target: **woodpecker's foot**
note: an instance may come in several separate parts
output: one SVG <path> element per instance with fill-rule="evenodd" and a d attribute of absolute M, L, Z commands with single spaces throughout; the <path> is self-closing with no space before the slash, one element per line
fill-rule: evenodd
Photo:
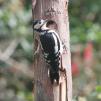
<path fill-rule="evenodd" d="M 65 72 L 65 69 L 59 68 L 60 72 Z"/>
<path fill-rule="evenodd" d="M 59 68 L 61 69 L 59 69 L 60 71 L 60 78 L 59 82 L 62 83 L 66 78 L 66 69 Z"/>

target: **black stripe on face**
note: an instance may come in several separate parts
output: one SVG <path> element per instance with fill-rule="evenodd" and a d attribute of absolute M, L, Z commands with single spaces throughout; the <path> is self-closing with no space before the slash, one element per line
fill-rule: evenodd
<path fill-rule="evenodd" d="M 40 20 L 34 20 L 33 22 L 32 20 L 33 26 L 37 24 L 39 21 Z"/>

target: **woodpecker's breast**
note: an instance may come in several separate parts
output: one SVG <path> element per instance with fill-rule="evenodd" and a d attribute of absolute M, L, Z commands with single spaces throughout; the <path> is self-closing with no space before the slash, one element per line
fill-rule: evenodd
<path fill-rule="evenodd" d="M 43 49 L 45 53 L 51 53 L 49 54 L 54 53 L 59 50 L 58 47 L 59 49 L 58 44 L 58 42 L 56 36 L 51 33 L 45 33 L 44 35 L 40 35 L 40 39 L 42 46 Z M 57 48 L 57 49 L 56 50 L 56 48 Z"/>
<path fill-rule="evenodd" d="M 54 69 L 56 69 L 55 72 L 57 70 L 59 66 L 60 56 L 60 43 L 59 39 L 55 33 L 53 32 L 54 33 L 50 32 L 49 33 L 47 32 L 45 33 L 40 35 L 40 39 L 42 47 L 44 51 L 44 57 L 47 63 L 51 65 L 52 68 L 55 67 Z"/>

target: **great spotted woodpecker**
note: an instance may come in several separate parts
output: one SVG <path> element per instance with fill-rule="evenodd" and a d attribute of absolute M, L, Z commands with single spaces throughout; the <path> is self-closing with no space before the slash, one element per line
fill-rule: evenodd
<path fill-rule="evenodd" d="M 40 19 L 42 20 L 34 20 L 33 23 L 33 27 L 34 31 L 38 32 L 39 34 L 40 40 L 43 50 L 43 54 L 46 61 L 50 66 L 49 70 L 49 74 L 52 85 L 56 79 L 57 84 L 59 84 L 59 72 L 60 58 L 63 51 L 63 48 L 62 41 L 61 41 L 59 36 L 57 32 L 56 31 L 51 29 L 52 28 L 47 27 L 50 22 L 51 24 L 52 20 L 44 20 Z"/>

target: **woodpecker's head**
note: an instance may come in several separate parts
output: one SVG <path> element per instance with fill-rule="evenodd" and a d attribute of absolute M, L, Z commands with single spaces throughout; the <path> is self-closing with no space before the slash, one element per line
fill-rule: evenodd
<path fill-rule="evenodd" d="M 34 20 L 33 23 L 33 29 L 38 32 L 43 32 L 47 30 L 52 30 L 53 28 L 53 30 L 57 29 L 57 23 L 56 25 L 55 21 L 51 20 L 46 20 L 40 19 L 42 20 Z"/>
<path fill-rule="evenodd" d="M 46 27 L 47 20 L 40 19 L 42 20 L 34 20 L 33 22 L 33 26 L 34 30 L 38 30 L 42 28 L 44 25 Z"/>

